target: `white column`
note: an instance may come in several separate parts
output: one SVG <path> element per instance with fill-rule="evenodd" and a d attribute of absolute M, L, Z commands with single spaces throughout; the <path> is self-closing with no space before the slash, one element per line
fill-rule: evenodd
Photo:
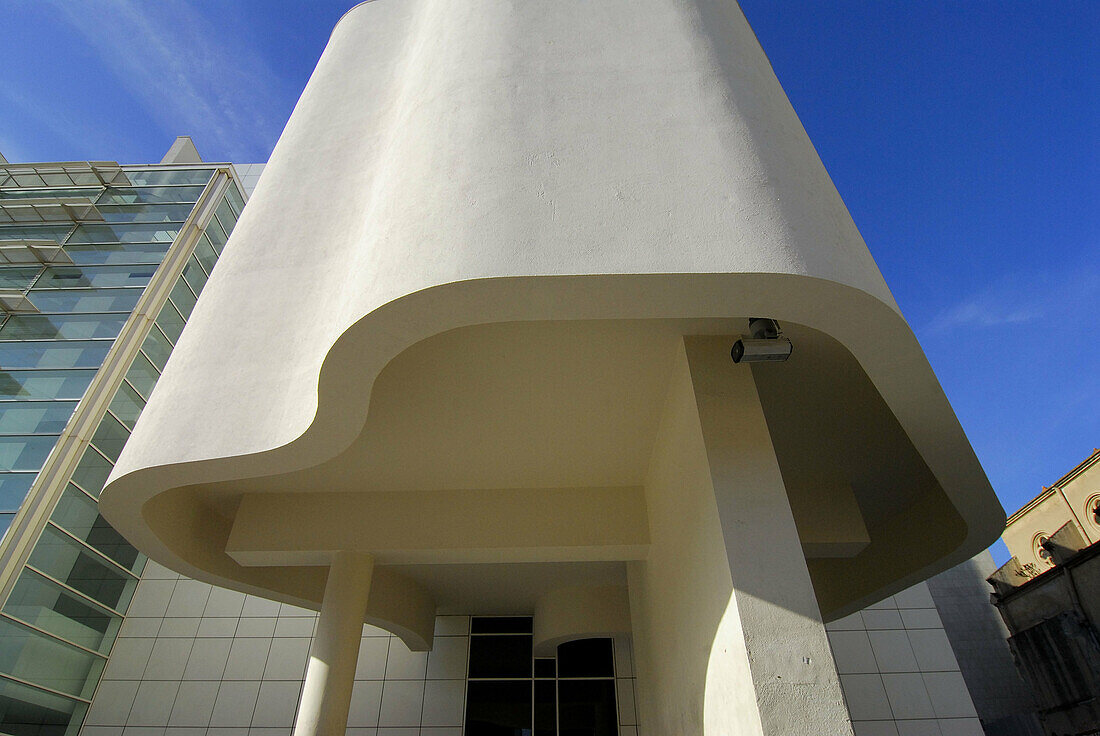
<path fill-rule="evenodd" d="M 723 733 L 733 705 L 739 704 L 745 692 L 754 692 L 759 721 L 759 732 L 766 736 L 800 736 L 810 733 L 851 736 L 852 728 L 795 523 L 752 373 L 756 370 L 783 370 L 783 364 L 761 364 L 758 368 L 731 364 L 727 338 L 688 338 L 685 343 L 705 451 L 732 582 L 732 594 L 717 631 L 708 667 L 706 733 Z"/>
<path fill-rule="evenodd" d="M 309 653 L 309 660 L 294 729 L 293 736 L 343 736 L 346 730 L 350 701 L 374 563 L 370 554 L 343 551 L 335 554 L 330 565 L 319 619 Z"/>

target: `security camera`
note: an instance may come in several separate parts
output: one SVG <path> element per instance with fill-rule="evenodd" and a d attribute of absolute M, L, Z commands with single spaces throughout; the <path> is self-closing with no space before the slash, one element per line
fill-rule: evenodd
<path fill-rule="evenodd" d="M 792 352 L 793 348 L 791 341 L 784 337 L 768 339 L 754 339 L 742 338 L 735 342 L 730 353 L 734 363 L 747 362 L 784 361 L 788 359 Z"/>
<path fill-rule="evenodd" d="M 782 336 L 780 327 L 776 321 L 768 318 L 751 318 L 749 322 L 751 337 L 738 339 L 734 344 L 731 350 L 731 356 L 734 363 L 749 362 L 784 361 L 788 359 L 792 352 L 793 348 L 791 341 L 787 338 Z"/>

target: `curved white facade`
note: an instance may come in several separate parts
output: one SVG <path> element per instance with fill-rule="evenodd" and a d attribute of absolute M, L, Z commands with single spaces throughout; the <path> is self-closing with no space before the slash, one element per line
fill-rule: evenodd
<path fill-rule="evenodd" d="M 738 7 L 701 0 L 609 0 L 605 2 L 380 0 L 357 6 L 339 23 L 102 498 L 103 514 L 149 556 L 193 577 L 318 608 L 331 555 L 343 550 L 372 554 L 375 564 L 365 618 L 427 648 L 435 611 L 492 601 L 490 586 L 530 613 L 539 597 L 579 584 L 630 586 L 633 625 L 664 626 L 653 601 L 663 550 L 697 532 L 656 516 L 688 465 L 662 480 L 660 456 L 706 469 L 700 515 L 715 517 L 713 573 L 738 592 L 737 529 L 774 517 L 738 517 L 740 484 L 784 490 L 794 515 L 764 536 L 794 556 L 773 570 L 781 579 L 807 578 L 800 589 L 827 618 L 852 611 L 976 553 L 1003 529 L 1004 515 L 929 366 Z M 753 315 L 778 319 L 796 346 L 788 364 L 734 367 L 727 350 Z M 741 604 L 741 635 L 725 613 L 701 630 L 700 641 L 748 635 L 750 609 Z M 673 671 L 655 658 L 649 667 L 655 689 Z M 701 682 L 741 664 L 703 663 Z M 672 711 L 655 701 L 641 711 L 660 722 Z M 710 418 L 709 400 L 741 399 Z M 696 714 L 702 729 L 702 703 L 672 708 Z M 768 548 L 755 561 L 781 557 Z"/>

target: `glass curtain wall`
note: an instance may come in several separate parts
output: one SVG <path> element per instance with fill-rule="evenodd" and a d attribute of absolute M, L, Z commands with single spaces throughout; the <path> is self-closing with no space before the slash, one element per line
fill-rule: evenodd
<path fill-rule="evenodd" d="M 212 168 L 123 168 L 108 181 L 89 185 L 68 170 L 70 180 L 49 188 L 26 176 L 21 183 L 0 169 L 0 345 L 0 531 L 6 533 L 20 507 L 42 502 L 32 488 L 97 372 L 104 366 L 116 338 L 215 173 Z M 146 560 L 98 515 L 97 498 L 234 226 L 245 201 L 232 181 L 197 239 L 185 265 L 87 443 L 48 519 L 0 609 L 0 733 L 15 736 L 63 736 L 77 733 Z"/>
<path fill-rule="evenodd" d="M 475 617 L 471 621 L 465 727 L 465 736 L 618 736 L 618 727 L 613 639 L 594 638 L 571 641 L 558 646 L 555 657 L 533 657 L 532 619 L 528 617 Z"/>

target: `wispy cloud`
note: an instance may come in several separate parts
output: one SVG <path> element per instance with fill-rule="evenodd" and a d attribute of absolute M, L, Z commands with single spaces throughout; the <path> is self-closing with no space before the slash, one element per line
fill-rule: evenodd
<path fill-rule="evenodd" d="M 927 326 L 926 333 L 936 335 L 966 329 L 986 329 L 1016 325 L 1035 324 L 1044 321 L 1070 320 L 1072 324 L 1084 321 L 1095 322 L 1100 304 L 1100 266 L 1092 258 L 1090 262 L 1059 270 L 1038 270 L 1007 275 L 995 283 L 965 297 L 940 312 Z"/>
<path fill-rule="evenodd" d="M 77 3 L 66 0 L 50 0 L 60 16 L 73 26 L 88 42 L 115 75 L 165 131 L 174 134 L 191 134 L 230 159 L 242 161 L 265 155 L 283 125 L 283 106 L 279 101 L 286 84 L 267 65 L 260 54 L 249 48 L 245 32 L 214 25 L 187 2 L 142 2 L 138 0 L 100 0 L 94 3 Z"/>

